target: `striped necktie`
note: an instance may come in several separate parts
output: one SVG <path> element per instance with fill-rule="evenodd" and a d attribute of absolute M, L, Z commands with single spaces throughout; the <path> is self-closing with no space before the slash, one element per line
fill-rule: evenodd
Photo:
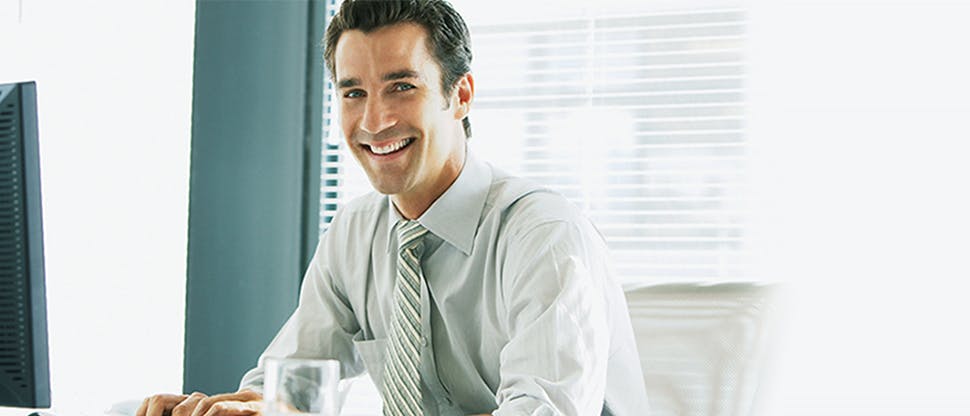
<path fill-rule="evenodd" d="M 397 223 L 398 245 L 397 278 L 395 292 L 395 305 L 388 340 L 383 379 L 384 409 L 384 416 L 419 416 L 423 414 L 421 403 L 420 373 L 421 343 L 421 288 L 423 277 L 419 260 L 423 251 L 422 237 L 429 231 L 416 221 L 403 220 Z"/>

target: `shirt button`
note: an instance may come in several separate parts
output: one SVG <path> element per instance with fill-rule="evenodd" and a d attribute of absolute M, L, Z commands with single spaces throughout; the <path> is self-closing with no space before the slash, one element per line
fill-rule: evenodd
<path fill-rule="evenodd" d="M 421 346 L 423 347 L 427 347 L 429 344 L 428 338 L 426 337 L 421 337 Z"/>

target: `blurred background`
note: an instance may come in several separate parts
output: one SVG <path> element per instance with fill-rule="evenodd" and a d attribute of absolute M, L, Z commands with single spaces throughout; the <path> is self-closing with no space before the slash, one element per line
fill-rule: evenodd
<path fill-rule="evenodd" d="M 970 310 L 965 295 L 968 265 L 970 149 L 970 59 L 965 52 L 970 6 L 961 1 L 631 1 L 455 1 L 472 30 L 477 97 L 471 115 L 474 151 L 494 164 L 558 189 L 587 212 L 608 239 L 619 279 L 626 286 L 675 282 L 765 282 L 783 287 L 757 409 L 763 415 L 965 415 L 970 409 L 970 336 L 962 328 Z M 222 70 L 208 79 L 199 66 L 215 38 L 244 50 L 273 49 L 281 34 L 254 30 L 251 37 L 235 38 L 208 30 L 209 11 L 238 7 L 302 7 L 302 1 L 88 1 L 0 0 L 0 82 L 38 81 L 53 408 L 65 414 L 100 414 L 114 402 L 196 387 L 192 354 L 228 354 L 236 347 L 194 337 L 193 312 L 241 329 L 267 306 L 249 303 L 227 315 L 212 315 L 201 298 L 209 275 L 236 268 L 216 262 L 238 254 L 228 236 L 197 237 L 227 217 L 245 225 L 264 221 L 231 197 L 198 189 L 219 184 L 205 169 L 216 169 L 257 200 L 289 197 L 259 193 L 265 165 L 232 165 L 235 135 L 222 135 L 223 147 L 207 147 L 205 122 L 222 114 L 207 87 L 215 82 L 253 100 L 253 106 L 274 107 L 258 88 L 283 89 L 272 85 L 240 87 L 231 83 L 247 69 Z M 280 249 L 305 253 L 316 237 L 343 202 L 370 189 L 364 177 L 342 148 L 323 67 L 313 56 L 301 57 L 311 91 L 316 127 L 300 130 L 290 159 L 301 162 L 293 206 L 301 230 Z M 265 282 L 286 280 L 287 298 L 237 359 L 252 364 L 292 305 L 304 257 L 276 275 L 273 267 L 259 272 Z M 313 3 L 297 34 L 312 36 L 337 1 Z M 290 142 L 256 129 L 267 145 Z M 252 238 L 252 245 L 278 246 L 269 238 Z"/>

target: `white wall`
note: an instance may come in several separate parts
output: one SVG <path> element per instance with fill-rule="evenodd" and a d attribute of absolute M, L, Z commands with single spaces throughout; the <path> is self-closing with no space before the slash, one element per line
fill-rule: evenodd
<path fill-rule="evenodd" d="M 804 1 L 778 0 L 753 3 L 751 16 L 750 135 L 758 200 L 752 200 L 764 277 L 787 283 L 786 317 L 781 323 L 776 367 L 766 389 L 766 415 L 967 415 L 970 410 L 970 333 L 966 329 L 970 308 L 968 300 L 970 217 L 970 99 L 970 55 L 966 54 L 970 30 L 970 5 L 956 1 Z"/>
<path fill-rule="evenodd" d="M 0 0 L 0 82 L 36 80 L 38 93 L 52 384 L 54 410 L 63 415 L 99 415 L 115 401 L 137 398 L 153 392 L 181 390 L 182 377 L 184 300 L 194 25 L 194 1 L 140 1 L 108 0 L 86 1 Z"/>

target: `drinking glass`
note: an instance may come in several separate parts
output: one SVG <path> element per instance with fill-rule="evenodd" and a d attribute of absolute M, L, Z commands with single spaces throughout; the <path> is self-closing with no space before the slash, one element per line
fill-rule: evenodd
<path fill-rule="evenodd" d="M 264 405 L 263 413 L 268 416 L 337 416 L 341 403 L 341 392 L 337 391 L 340 384 L 340 365 L 338 361 L 332 360 L 285 358 L 277 358 L 267 357 L 264 362 L 264 389 L 263 393 Z"/>

